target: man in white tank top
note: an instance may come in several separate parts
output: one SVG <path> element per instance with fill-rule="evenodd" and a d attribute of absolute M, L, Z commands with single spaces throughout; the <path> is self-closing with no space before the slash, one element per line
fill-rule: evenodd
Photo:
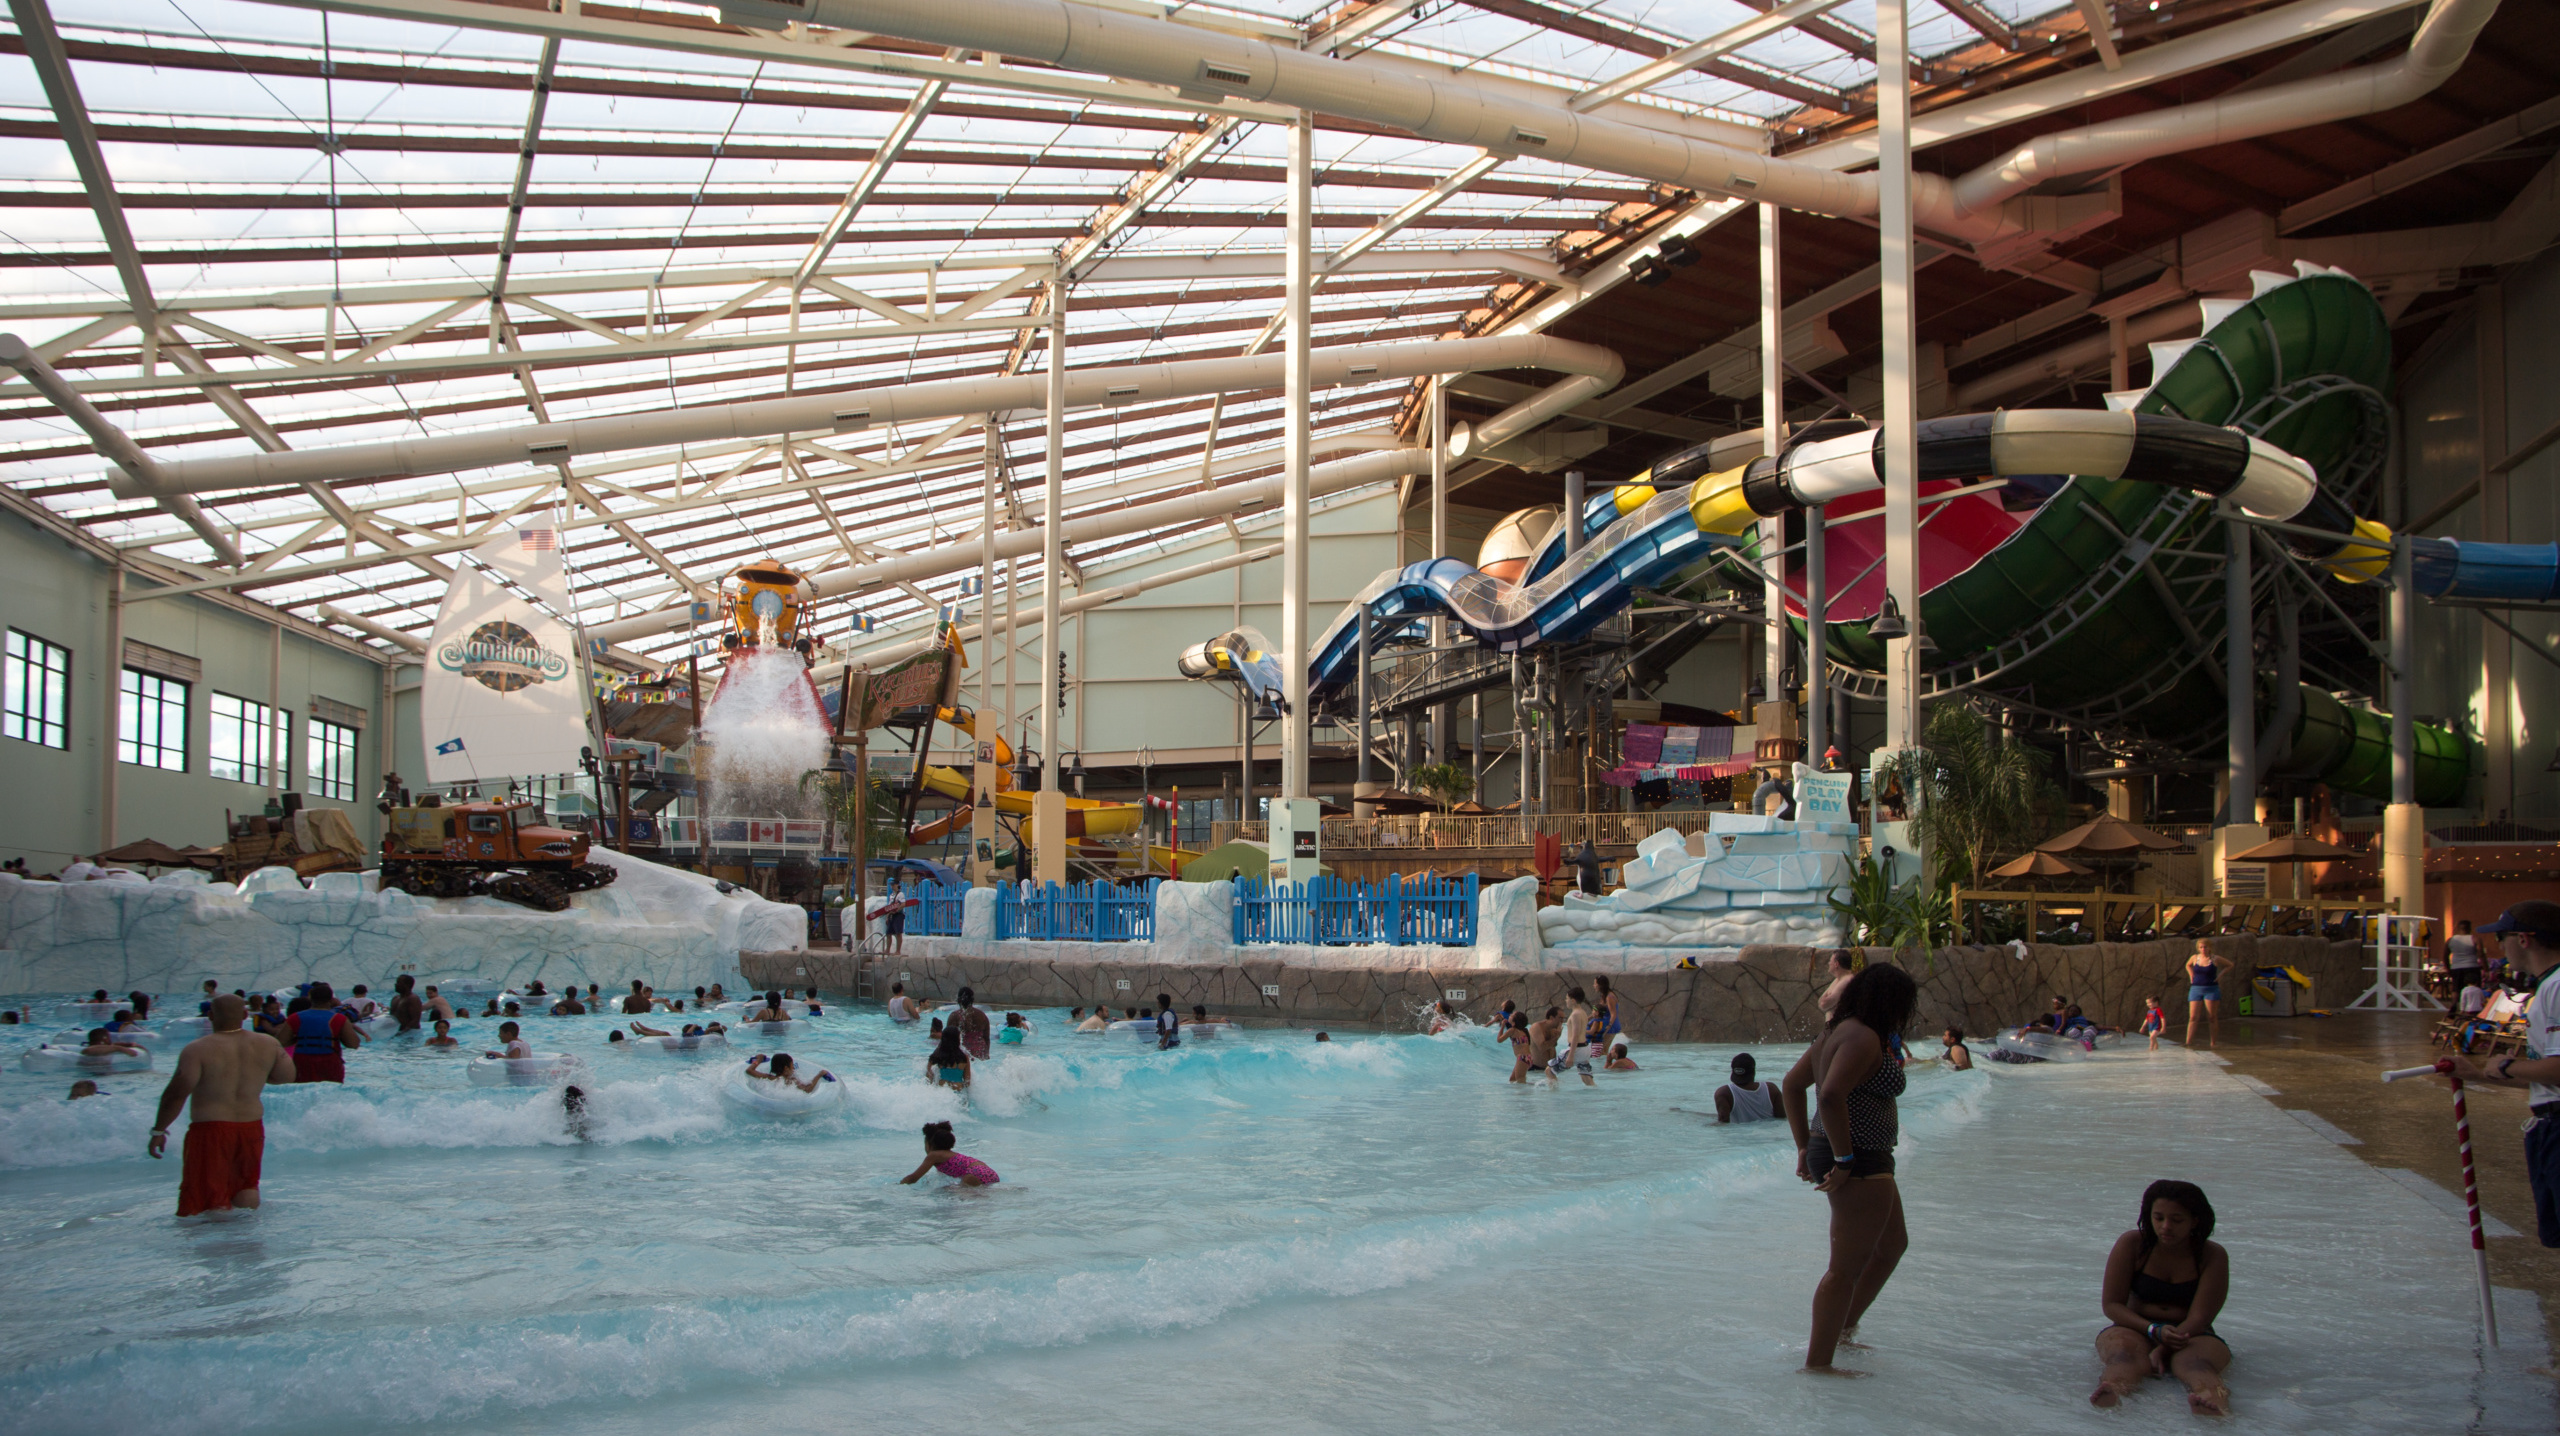
<path fill-rule="evenodd" d="M 1750 1053 L 1742 1053 L 1732 1059 L 1731 1082 L 1716 1089 L 1714 1097 L 1719 1125 L 1771 1120 L 1779 1116 L 1774 1086 L 1755 1082 L 1756 1062 Z"/>

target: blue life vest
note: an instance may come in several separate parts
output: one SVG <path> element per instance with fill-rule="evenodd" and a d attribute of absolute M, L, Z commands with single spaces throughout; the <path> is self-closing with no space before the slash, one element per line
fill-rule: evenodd
<path fill-rule="evenodd" d="M 340 1051 L 339 1041 L 331 1030 L 333 1022 L 340 1014 L 334 1009 L 314 1009 L 305 1010 L 290 1017 L 287 1024 L 293 1035 L 293 1052 L 299 1055 L 325 1055 Z"/>

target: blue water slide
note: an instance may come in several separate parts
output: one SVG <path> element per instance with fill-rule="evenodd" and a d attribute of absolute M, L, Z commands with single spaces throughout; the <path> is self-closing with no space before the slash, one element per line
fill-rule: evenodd
<path fill-rule="evenodd" d="M 2482 543 L 2423 537 L 2412 537 L 2412 571 L 2418 591 L 2430 597 L 2535 602 L 2560 601 L 2560 545 Z"/>
<path fill-rule="evenodd" d="M 1319 708 L 1357 681 L 1359 608 L 1366 602 L 1390 634 L 1408 625 L 1398 622 L 1443 614 L 1482 645 L 1512 653 L 1540 643 L 1573 641 L 1630 604 L 1637 590 L 1660 586 L 1679 571 L 1736 540 L 1701 532 L 1689 511 L 1687 485 L 1659 495 L 1601 529 L 1579 552 L 1565 556 L 1562 528 L 1536 557 L 1542 575 L 1519 585 L 1505 583 L 1456 558 L 1422 560 L 1379 576 L 1321 635 L 1310 661 L 1311 699 Z"/>

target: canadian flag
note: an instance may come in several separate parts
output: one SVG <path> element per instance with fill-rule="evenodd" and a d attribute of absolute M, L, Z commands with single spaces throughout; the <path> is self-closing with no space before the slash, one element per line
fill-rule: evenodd
<path fill-rule="evenodd" d="M 780 845 L 784 839 L 784 822 L 779 819 L 750 819 L 748 823 L 748 841 L 752 844 L 765 844 Z"/>

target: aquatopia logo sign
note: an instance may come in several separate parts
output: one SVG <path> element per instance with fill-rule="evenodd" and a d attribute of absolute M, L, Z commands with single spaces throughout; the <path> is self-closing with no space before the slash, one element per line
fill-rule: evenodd
<path fill-rule="evenodd" d="M 540 683 L 560 681 L 568 676 L 570 666 L 567 657 L 540 644 L 525 628 L 502 619 L 481 625 L 467 639 L 445 643 L 436 651 L 439 666 L 475 680 L 496 691 L 509 692 Z"/>

